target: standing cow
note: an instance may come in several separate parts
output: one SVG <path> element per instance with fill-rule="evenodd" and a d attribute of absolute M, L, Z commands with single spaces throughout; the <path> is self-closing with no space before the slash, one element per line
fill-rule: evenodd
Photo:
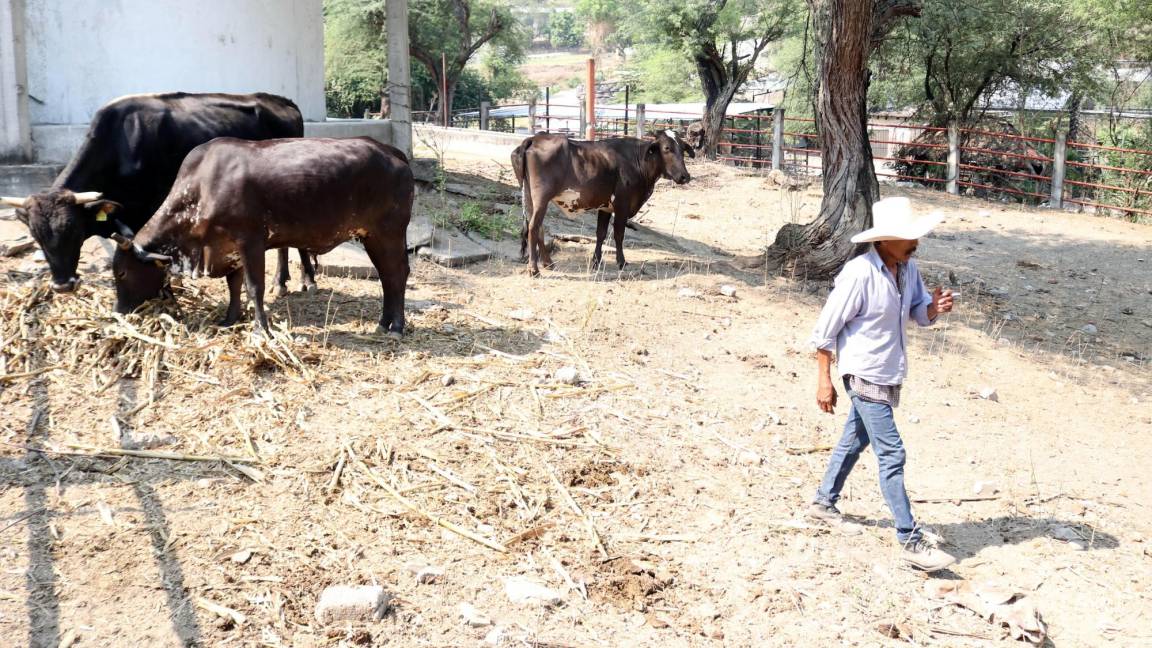
<path fill-rule="evenodd" d="M 78 282 L 77 269 L 82 245 L 89 236 L 110 237 L 113 233 L 129 236 L 140 229 L 164 201 L 186 155 L 197 146 L 217 137 L 228 136 L 254 140 L 303 136 L 303 119 L 295 103 L 283 97 L 262 93 L 246 95 L 169 93 L 127 96 L 112 101 L 98 110 L 90 125 L 83 144 L 49 190 L 24 198 L 0 198 L 0 202 L 17 207 L 17 217 L 26 224 L 48 261 L 56 292 L 70 292 Z M 306 290 L 315 287 L 314 270 L 306 252 L 300 250 Z M 286 293 L 288 277 L 287 249 L 279 251 L 279 288 Z"/>
<path fill-rule="evenodd" d="M 359 238 L 376 269 L 383 288 L 383 310 L 378 331 L 399 334 L 404 330 L 404 298 L 409 269 L 405 240 L 415 192 L 413 175 L 406 157 L 400 150 L 366 137 L 343 139 L 304 138 L 259 141 L 219 138 L 196 148 L 188 155 L 165 202 L 134 238 L 114 234 L 119 246 L 113 261 L 117 312 L 126 313 L 162 292 L 169 266 L 175 259 L 202 266 L 210 277 L 227 277 L 230 301 L 223 325 L 235 324 L 241 313 L 241 282 L 246 282 L 248 294 L 254 302 L 256 331 L 269 331 L 264 308 L 264 253 L 267 248 L 297 247 L 323 254 L 348 239 Z"/>
<path fill-rule="evenodd" d="M 511 161 L 523 195 L 524 224 L 521 234 L 521 257 L 527 255 L 532 276 L 538 276 L 541 256 L 546 267 L 552 267 L 552 260 L 543 241 L 542 226 L 548 203 L 552 202 L 569 214 L 596 210 L 598 215 L 596 244 L 592 261 L 594 267 L 599 267 L 610 218 L 613 223 L 617 265 L 624 269 L 623 238 L 627 221 L 636 214 L 653 192 L 655 183 L 663 177 L 682 185 L 691 180 L 682 156 L 695 157 L 694 150 L 672 131 L 658 131 L 643 139 L 624 137 L 591 142 L 571 140 L 564 136 L 540 133 L 526 139 L 512 152 Z"/>

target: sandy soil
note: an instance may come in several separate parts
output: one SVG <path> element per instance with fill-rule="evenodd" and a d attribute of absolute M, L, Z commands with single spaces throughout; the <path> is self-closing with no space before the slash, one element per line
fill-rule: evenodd
<path fill-rule="evenodd" d="M 901 566 L 870 453 L 858 465 L 841 506 L 857 523 L 831 530 L 800 519 L 843 421 L 816 410 L 814 362 L 804 344 L 828 283 L 739 272 L 726 260 L 762 249 L 783 222 L 808 220 L 819 205 L 818 191 L 783 192 L 730 168 L 698 163 L 686 188 L 660 184 L 640 222 L 669 237 L 626 239 L 630 270 L 588 274 L 589 244 L 562 243 L 555 270 L 531 281 L 519 265 L 499 261 L 451 271 L 417 261 L 409 288 L 411 334 L 398 343 L 372 337 L 380 290 L 374 282 L 325 277 L 316 294 L 294 294 L 270 303 L 271 316 L 289 325 L 306 372 L 248 361 L 243 334 L 227 337 L 211 365 L 193 373 L 181 369 L 187 349 L 123 379 L 41 348 L 30 366 L 77 366 L 0 383 L 0 557 L 0 634 L 18 645 L 470 646 L 497 639 L 508 646 L 907 646 L 876 629 L 894 623 L 918 645 L 981 646 L 1006 641 L 998 625 L 924 595 L 925 576 Z M 1055 646 L 1152 645 L 1152 488 L 1146 468 L 1152 420 L 1152 229 L 1118 222 L 886 187 L 946 211 L 948 221 L 920 247 L 926 277 L 962 289 L 957 312 L 912 335 L 911 375 L 897 419 L 909 451 L 908 484 L 919 516 L 961 561 L 942 578 L 1001 582 L 1037 604 Z M 256 482 L 224 463 L 65 455 L 26 448 L 117 447 L 113 416 L 135 435 L 171 436 L 159 452 L 260 457 Z M 312 614 L 320 593 L 328 584 L 382 584 L 396 597 L 391 612 L 377 624 L 322 627 Z M 90 276 L 79 295 L 43 301 L 22 335 L 67 324 L 68 298 L 107 308 L 112 300 L 109 278 Z M 506 150 L 451 152 L 447 166 L 459 176 L 507 180 Z M 509 602 L 504 579 L 522 575 L 560 591 L 564 604 L 550 608 Z M 199 321 L 223 312 L 224 281 L 201 280 L 210 298 L 183 298 L 173 317 Z M 30 290 L 19 259 L 0 259 L 0 305 L 9 310 Z M 393 491 L 418 509 L 507 549 L 499 552 L 444 528 L 399 501 Z M 460 618 L 459 603 L 471 604 L 496 625 L 470 628 Z M 433 583 L 418 583 L 412 572 L 430 565 L 444 571 Z M 559 368 L 574 367 L 584 382 L 573 386 L 554 379 Z M 973 397 L 983 387 L 996 388 L 998 402 Z M 971 501 L 978 481 L 996 497 Z M 11 373 L 30 365 L 2 352 Z"/>

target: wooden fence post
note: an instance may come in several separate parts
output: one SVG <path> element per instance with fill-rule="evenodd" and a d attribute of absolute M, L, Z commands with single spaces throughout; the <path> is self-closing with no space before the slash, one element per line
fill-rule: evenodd
<path fill-rule="evenodd" d="M 772 152 L 772 170 L 782 170 L 784 155 L 784 122 L 785 112 L 783 108 L 776 107 L 773 111 L 773 129 Z"/>
<path fill-rule="evenodd" d="M 956 122 L 951 122 L 948 127 L 947 185 L 946 186 L 947 193 L 955 195 L 959 193 L 960 161 L 960 139 L 959 128 Z"/>
<path fill-rule="evenodd" d="M 585 137 L 587 130 L 587 114 L 585 109 L 586 101 L 584 97 L 579 97 L 579 133 L 578 137 Z"/>
<path fill-rule="evenodd" d="M 1053 154 L 1053 163 L 1051 185 L 1051 194 L 1049 207 L 1053 209 L 1061 209 L 1063 205 L 1063 187 L 1065 179 L 1067 155 L 1067 133 L 1059 132 L 1056 136 Z"/>
<path fill-rule="evenodd" d="M 489 112 L 491 107 L 491 103 L 487 101 L 482 101 L 480 107 L 480 130 L 489 130 Z"/>
<path fill-rule="evenodd" d="M 646 105 L 643 103 L 638 103 L 636 107 L 636 130 L 635 135 L 638 139 L 644 137 L 645 133 L 646 109 Z"/>

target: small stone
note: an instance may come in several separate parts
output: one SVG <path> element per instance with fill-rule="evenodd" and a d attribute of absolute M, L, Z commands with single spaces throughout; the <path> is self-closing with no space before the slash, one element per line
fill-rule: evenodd
<path fill-rule="evenodd" d="M 1142 321 L 1142 323 L 1145 327 L 1152 328 L 1152 320 L 1146 320 Z"/>
<path fill-rule="evenodd" d="M 995 494 L 999 490 L 994 482 L 977 481 L 974 485 L 973 490 L 974 495 L 979 496 L 990 496 Z"/>
<path fill-rule="evenodd" d="M 740 465 L 751 466 L 759 466 L 763 460 L 761 456 L 754 452 L 745 450 L 741 452 L 738 456 L 737 460 Z"/>
<path fill-rule="evenodd" d="M 456 381 L 455 377 L 450 374 L 446 374 L 441 377 L 441 384 L 446 387 L 453 385 Z"/>
<path fill-rule="evenodd" d="M 322 625 L 342 621 L 363 622 L 378 621 L 383 617 L 390 604 L 391 596 L 381 586 L 345 586 L 340 585 L 327 587 L 322 593 L 315 611 L 315 617 Z"/>
<path fill-rule="evenodd" d="M 517 604 L 533 604 L 547 606 L 555 606 L 563 602 L 563 596 L 557 591 L 524 577 L 513 577 L 505 580 L 505 593 L 511 602 Z"/>
<path fill-rule="evenodd" d="M 458 606 L 459 613 L 464 623 L 471 627 L 484 627 L 492 625 L 492 621 L 488 618 L 480 613 L 475 607 L 467 603 L 460 603 Z"/>
<path fill-rule="evenodd" d="M 1084 333 L 1088 335 L 1096 335 L 1098 332 L 1098 328 L 1093 324 L 1085 324 L 1080 330 Z"/>
<path fill-rule="evenodd" d="M 533 311 L 529 309 L 517 309 L 508 313 L 508 318 L 519 321 L 528 321 L 533 320 L 535 316 Z"/>
<path fill-rule="evenodd" d="M 1031 292 L 1035 290 L 1035 289 L 1033 286 L 1029 285 L 1025 285 L 1024 288 L 1024 290 Z"/>
<path fill-rule="evenodd" d="M 559 382 L 571 385 L 577 385 L 583 382 L 577 369 L 570 366 L 566 366 L 557 370 L 554 375 L 555 380 Z"/>
<path fill-rule="evenodd" d="M 1135 311 L 1134 310 L 1134 309 L 1130 307 L 1126 307 L 1122 309 L 1121 308 L 1121 313 L 1125 315 L 1133 315 Z"/>
<path fill-rule="evenodd" d="M 487 633 L 484 639 L 484 643 L 488 645 L 496 646 L 500 645 L 503 640 L 504 629 L 500 626 L 495 627 Z"/>
<path fill-rule="evenodd" d="M 736 287 L 734 286 L 725 284 L 720 287 L 720 292 L 723 296 L 732 298 L 736 296 Z"/>
<path fill-rule="evenodd" d="M 999 402 L 998 394 L 995 388 L 989 387 L 983 387 L 978 393 L 979 398 L 990 401 L 995 402 Z"/>
<path fill-rule="evenodd" d="M 245 549 L 240 551 L 239 551 L 230 556 L 231 561 L 238 564 L 245 564 L 253 557 L 253 551 L 249 549 Z"/>
<path fill-rule="evenodd" d="M 435 566 L 427 566 L 419 569 L 415 572 L 415 579 L 418 584 L 431 584 L 437 581 L 444 573 L 443 569 Z"/>
<path fill-rule="evenodd" d="M 913 424 L 917 424 L 920 422 L 920 418 L 916 416 L 908 416 L 908 421 Z"/>
<path fill-rule="evenodd" d="M 678 296 L 682 298 L 695 298 L 700 296 L 700 293 L 694 289 L 686 287 L 682 288 L 678 291 Z"/>

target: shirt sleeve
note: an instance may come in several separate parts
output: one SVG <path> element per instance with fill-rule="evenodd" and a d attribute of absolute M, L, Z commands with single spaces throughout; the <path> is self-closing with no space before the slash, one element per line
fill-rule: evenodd
<path fill-rule="evenodd" d="M 931 326 L 935 320 L 928 317 L 927 310 L 928 306 L 932 304 L 932 297 L 923 281 L 917 267 L 913 266 L 910 269 L 909 277 L 913 292 L 911 298 L 910 315 L 921 327 Z"/>
<path fill-rule="evenodd" d="M 822 310 L 809 342 L 816 350 L 835 350 L 838 335 L 846 323 L 856 317 L 863 307 L 863 291 L 862 280 L 858 277 L 852 276 L 846 277 L 842 276 L 837 278 L 836 284 Z"/>

